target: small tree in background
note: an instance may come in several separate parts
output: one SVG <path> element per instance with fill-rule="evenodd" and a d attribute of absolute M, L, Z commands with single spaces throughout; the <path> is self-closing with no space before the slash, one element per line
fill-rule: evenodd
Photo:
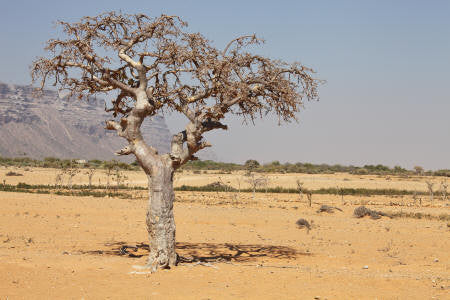
<path fill-rule="evenodd" d="M 345 189 L 341 187 L 337 186 L 336 189 L 339 196 L 340 194 L 341 198 L 341 204 L 343 205 L 345 204 L 344 199 L 345 193 Z"/>
<path fill-rule="evenodd" d="M 116 165 L 114 168 L 113 180 L 116 182 L 116 193 L 119 188 L 120 190 L 120 186 L 123 185 L 128 178 L 120 169 L 119 166 Z"/>
<path fill-rule="evenodd" d="M 77 167 L 71 164 L 69 166 L 65 168 L 65 172 L 68 176 L 68 187 L 71 191 L 72 189 L 73 183 L 73 179 L 80 171 Z"/>
<path fill-rule="evenodd" d="M 68 90 L 70 96 L 75 95 L 82 99 L 100 93 L 113 94 L 112 106 L 106 110 L 114 117 L 106 122 L 106 129 L 115 131 L 128 142 L 116 155 L 134 155 L 137 161 L 147 175 L 149 183 L 149 202 L 146 222 L 150 241 L 150 253 L 147 266 L 151 271 L 172 266 L 178 262 L 175 247 L 175 223 L 173 215 L 173 172 L 189 161 L 197 159 L 195 153 L 212 145 L 202 138 L 206 132 L 228 128 L 222 122 L 227 114 L 241 116 L 246 123 L 272 112 L 280 122 L 296 120 L 296 114 L 303 106 L 303 99 L 318 99 L 317 88 L 320 81 L 313 77 L 313 70 L 298 63 L 287 63 L 244 51 L 246 47 L 259 45 L 263 41 L 254 35 L 238 37 L 226 45 L 223 50 L 217 49 L 199 33 L 191 33 L 186 30 L 187 24 L 178 17 L 163 15 L 154 19 L 142 14 L 131 15 L 111 12 L 92 17 L 85 17 L 75 24 L 62 21 L 57 23 L 65 34 L 65 38 L 48 40 L 46 48 L 50 57 L 36 59 L 32 66 L 32 79 L 41 81 L 41 90 L 49 79 L 62 90 Z M 140 129 L 143 119 L 166 112 L 175 112 L 186 116 L 187 126 L 172 137 L 170 153 L 160 153 L 144 141 Z"/>
<path fill-rule="evenodd" d="M 307 194 L 308 203 L 309 207 L 312 207 L 312 191 L 308 190 L 305 190 L 306 196 Z"/>
<path fill-rule="evenodd" d="M 113 174 L 114 169 L 117 167 L 117 163 L 114 159 L 113 161 L 106 161 L 103 165 L 103 166 L 105 169 L 105 173 L 107 177 L 106 184 L 106 188 L 108 192 L 108 194 L 111 186 L 110 183 L 111 177 Z"/>
<path fill-rule="evenodd" d="M 423 175 L 424 171 L 423 167 L 419 166 L 414 166 L 414 170 L 417 176 L 418 175 Z"/>
<path fill-rule="evenodd" d="M 248 173 L 250 173 L 254 171 L 254 170 L 260 166 L 259 162 L 255 160 L 250 159 L 245 162 L 244 166 Z"/>
<path fill-rule="evenodd" d="M 235 178 L 237 182 L 238 188 L 237 187 L 237 192 L 234 194 L 233 199 L 237 202 L 239 202 L 240 198 L 241 187 L 242 179 L 241 175 L 237 175 Z"/>
<path fill-rule="evenodd" d="M 415 205 L 417 205 L 417 201 L 421 207 L 422 205 L 422 198 L 420 197 L 418 197 L 417 192 L 415 189 L 413 192 L 412 198 L 414 202 Z"/>
<path fill-rule="evenodd" d="M 65 174 L 65 170 L 63 169 L 61 169 L 60 172 L 57 173 L 55 177 L 55 187 L 61 188 L 63 183 L 63 175 Z"/>
<path fill-rule="evenodd" d="M 299 193 L 299 201 L 302 201 L 303 191 L 304 187 L 302 186 L 305 184 L 298 179 L 296 181 L 298 193 Z"/>
<path fill-rule="evenodd" d="M 94 167 L 89 169 L 83 174 L 86 174 L 88 177 L 88 184 L 90 190 L 92 187 L 92 181 L 95 171 Z"/>
<path fill-rule="evenodd" d="M 264 176 L 257 176 L 253 173 L 251 173 L 248 177 L 247 182 L 250 186 L 253 192 L 252 197 L 254 201 L 255 199 L 255 195 L 256 191 L 259 187 L 263 187 L 268 185 L 268 179 Z"/>

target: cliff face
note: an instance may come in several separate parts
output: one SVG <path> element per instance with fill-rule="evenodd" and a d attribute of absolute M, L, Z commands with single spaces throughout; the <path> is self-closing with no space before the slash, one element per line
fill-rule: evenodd
<path fill-rule="evenodd" d="M 46 90 L 41 97 L 32 96 L 32 88 L 28 86 L 11 85 L 0 83 L 0 155 L 8 157 L 26 156 L 41 159 L 45 157 L 92 159 L 108 159 L 117 158 L 114 153 L 125 145 L 126 141 L 119 137 L 113 132 L 104 129 L 104 121 L 111 118 L 111 114 L 105 113 L 103 100 L 91 99 L 87 102 L 73 99 L 60 98 L 56 92 Z M 141 128 L 144 138 L 148 143 L 157 148 L 160 153 L 167 153 L 169 149 L 171 135 L 163 117 L 156 116 L 145 121 Z M 135 158 L 130 156 L 130 160 Z"/>

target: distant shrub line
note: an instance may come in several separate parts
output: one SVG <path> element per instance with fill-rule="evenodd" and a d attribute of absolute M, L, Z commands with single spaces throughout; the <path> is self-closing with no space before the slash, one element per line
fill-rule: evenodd
<path fill-rule="evenodd" d="M 377 189 L 355 188 L 322 188 L 320 189 L 303 191 L 303 193 L 311 192 L 313 194 L 328 194 L 345 195 L 364 196 L 387 195 L 391 196 L 406 195 L 428 195 L 427 192 L 417 192 L 408 190 L 386 189 Z M 238 189 L 229 186 L 214 184 L 208 184 L 210 185 L 198 186 L 191 186 L 183 185 L 179 187 L 174 187 L 175 191 L 188 191 L 211 192 L 238 192 Z M 292 188 L 275 187 L 271 188 L 261 188 L 255 189 L 255 192 L 262 193 L 288 193 L 297 194 L 299 193 L 298 189 Z M 254 192 L 250 187 L 245 189 L 240 189 L 239 192 Z"/>
<path fill-rule="evenodd" d="M 445 213 L 443 213 L 439 215 L 438 216 L 419 212 L 416 213 L 412 212 L 388 212 L 387 215 L 388 216 L 392 218 L 405 218 L 422 219 L 435 220 L 446 221 L 450 221 L 450 215 Z"/>
<path fill-rule="evenodd" d="M 68 186 L 48 185 L 32 185 L 25 183 L 20 182 L 16 185 L 3 185 L 6 186 L 10 186 L 19 188 L 30 189 L 57 189 L 59 188 L 68 189 Z M 108 189 L 107 185 L 72 185 L 71 189 L 74 190 L 83 190 L 87 189 L 94 190 L 104 190 Z M 135 186 L 118 185 L 120 186 L 113 184 L 109 186 L 109 190 L 110 189 L 131 190 L 147 190 L 148 188 L 147 187 Z M 2 185 L 0 183 L 0 189 Z"/>
<path fill-rule="evenodd" d="M 62 159 L 51 157 L 44 158 L 43 160 L 39 160 L 26 157 L 9 158 L 0 156 L 0 166 L 30 167 L 51 168 L 56 168 L 58 169 L 72 167 L 89 168 L 102 169 L 106 169 L 111 166 L 115 167 L 122 170 L 140 170 L 140 167 L 135 163 L 130 164 L 114 160 L 110 161 L 94 160 L 82 161 L 74 159 Z"/>
<path fill-rule="evenodd" d="M 360 206 L 354 209 L 353 217 L 361 218 L 369 215 L 373 219 L 379 219 L 383 216 L 391 218 L 401 218 L 424 219 L 433 220 L 446 221 L 450 221 L 450 215 L 445 213 L 439 215 L 435 215 L 419 212 L 402 212 L 404 211 L 396 212 L 387 212 L 374 210 L 367 208 L 364 206 Z"/>
<path fill-rule="evenodd" d="M 349 174 L 364 175 L 394 175 L 407 176 L 416 175 L 439 176 L 445 176 L 450 177 L 450 170 L 446 169 L 434 171 L 422 171 L 418 175 L 416 170 L 408 170 L 399 166 L 396 166 L 392 168 L 380 164 L 376 165 L 366 165 L 362 167 L 354 166 L 343 166 L 338 164 L 334 165 L 322 164 L 300 163 L 288 163 L 282 164 L 277 161 L 260 165 L 256 160 L 248 160 L 245 164 L 223 163 L 211 161 L 199 161 L 191 161 L 184 165 L 181 169 L 194 171 L 205 170 L 214 170 L 229 173 L 233 171 L 243 170 L 255 172 L 268 173 L 295 173 L 318 174 L 351 173 Z"/>
<path fill-rule="evenodd" d="M 450 177 L 450 169 L 445 169 L 434 171 L 425 171 L 420 167 L 415 167 L 417 170 L 408 170 L 399 166 L 391 168 L 380 164 L 376 165 L 365 165 L 361 167 L 355 166 L 343 166 L 338 164 L 332 165 L 325 164 L 297 163 L 282 163 L 275 161 L 265 164 L 260 164 L 255 160 L 249 160 L 243 164 L 217 162 L 209 160 L 188 161 L 180 170 L 190 170 L 199 173 L 200 171 L 213 170 L 225 173 L 230 173 L 233 171 L 248 171 L 266 173 L 294 173 L 317 174 L 349 173 L 359 175 L 388 175 L 409 176 L 413 175 L 442 176 Z M 76 167 L 85 168 L 106 169 L 112 165 L 122 170 L 141 170 L 136 161 L 130 164 L 113 160 L 111 161 L 93 160 L 83 161 L 72 159 L 61 159 L 53 157 L 47 157 L 42 160 L 38 160 L 26 157 L 8 158 L 0 156 L 0 165 L 5 166 L 28 167 L 57 168 L 61 168 Z"/>
<path fill-rule="evenodd" d="M 67 186 L 43 185 L 32 185 L 24 183 L 19 183 L 16 185 L 4 184 L 0 184 L 0 191 L 21 192 L 27 192 L 45 194 L 53 193 L 61 195 L 87 196 L 91 195 L 97 197 L 105 196 L 112 191 L 116 191 L 114 195 L 122 194 L 126 196 L 126 193 L 119 193 L 118 190 L 147 190 L 147 187 L 135 186 L 127 186 L 123 185 L 117 186 L 110 186 L 109 189 L 103 185 L 92 186 L 84 185 L 73 185 L 69 191 Z M 348 195 L 361 196 L 365 196 L 386 195 L 390 196 L 409 195 L 428 195 L 428 192 L 416 192 L 408 190 L 384 189 L 347 188 L 323 188 L 314 190 L 304 190 L 303 193 L 322 194 Z M 247 188 L 239 190 L 233 187 L 215 183 L 202 186 L 190 186 L 184 185 L 174 188 L 175 191 L 217 192 L 253 192 L 253 189 Z M 270 188 L 258 188 L 254 192 L 263 193 L 285 193 L 298 194 L 298 190 L 293 188 L 274 187 Z"/>
<path fill-rule="evenodd" d="M 52 194 L 70 196 L 88 196 L 99 197 L 112 196 L 122 198 L 129 198 L 129 194 L 125 193 L 116 192 L 114 188 L 108 189 L 104 188 L 99 190 L 93 189 L 89 189 L 86 185 L 83 190 L 80 185 L 79 187 L 68 191 L 66 186 L 66 190 L 58 189 L 54 186 L 46 185 L 29 185 L 24 183 L 20 183 L 16 185 L 0 184 L 0 191 L 11 192 L 27 193 L 44 194 Z"/>

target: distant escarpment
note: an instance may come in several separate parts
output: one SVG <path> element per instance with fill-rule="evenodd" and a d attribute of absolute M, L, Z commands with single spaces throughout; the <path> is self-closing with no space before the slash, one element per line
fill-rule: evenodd
<path fill-rule="evenodd" d="M 104 101 L 92 98 L 88 101 L 82 101 L 60 97 L 57 92 L 47 90 L 39 97 L 33 96 L 33 88 L 29 86 L 12 85 L 0 83 L 0 155 L 7 157 L 25 156 L 40 159 L 47 157 L 93 159 L 100 159 L 105 160 L 115 158 L 114 152 L 122 148 L 126 141 L 119 137 L 115 133 L 104 129 L 104 121 L 112 117 L 104 111 Z M 145 140 L 160 152 L 164 153 L 169 151 L 171 134 L 162 116 L 154 116 L 143 123 L 141 129 Z M 130 160 L 135 158 L 130 156 Z"/>

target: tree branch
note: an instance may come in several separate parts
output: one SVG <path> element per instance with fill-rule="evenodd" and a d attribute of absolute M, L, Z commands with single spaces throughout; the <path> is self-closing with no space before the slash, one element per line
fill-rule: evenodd
<path fill-rule="evenodd" d="M 237 38 L 236 38 L 229 42 L 225 48 L 222 53 L 222 56 L 225 57 L 226 53 L 229 48 L 234 42 L 238 42 L 243 40 L 245 39 L 252 38 L 252 40 L 256 40 L 256 36 L 254 33 L 253 35 L 249 35 L 241 36 Z"/>
<path fill-rule="evenodd" d="M 49 40 L 46 48 L 52 58 L 40 58 L 32 64 L 32 80 L 41 79 L 42 87 L 50 77 L 61 87 L 80 97 L 84 97 L 101 92 L 118 91 L 116 99 L 112 103 L 112 107 L 107 109 L 115 117 L 122 117 L 121 121 L 108 121 L 106 127 L 127 140 L 129 145 L 116 153 L 123 155 L 134 153 L 139 161 L 149 170 L 151 163 L 157 160 L 157 151 L 143 142 L 140 127 L 145 118 L 159 113 L 176 111 L 185 115 L 189 121 L 185 129 L 172 137 L 170 157 L 174 165 L 179 166 L 191 159 L 195 159 L 194 154 L 211 145 L 203 140 L 203 133 L 217 129 L 228 129 L 222 122 L 227 113 L 237 115 L 248 121 L 272 113 L 282 121 L 289 122 L 296 119 L 296 115 L 303 107 L 303 101 L 318 99 L 318 87 L 322 82 L 312 76 L 315 71 L 298 63 L 288 63 L 245 52 L 244 47 L 259 44 L 263 41 L 252 35 L 241 36 L 229 42 L 222 51 L 215 48 L 211 42 L 198 33 L 190 33 L 182 29 L 187 25 L 177 17 L 162 15 L 154 19 L 140 14 L 130 15 L 111 12 L 93 17 L 85 17 L 76 23 L 58 22 L 67 38 Z M 118 55 L 119 66 L 116 59 Z"/>

